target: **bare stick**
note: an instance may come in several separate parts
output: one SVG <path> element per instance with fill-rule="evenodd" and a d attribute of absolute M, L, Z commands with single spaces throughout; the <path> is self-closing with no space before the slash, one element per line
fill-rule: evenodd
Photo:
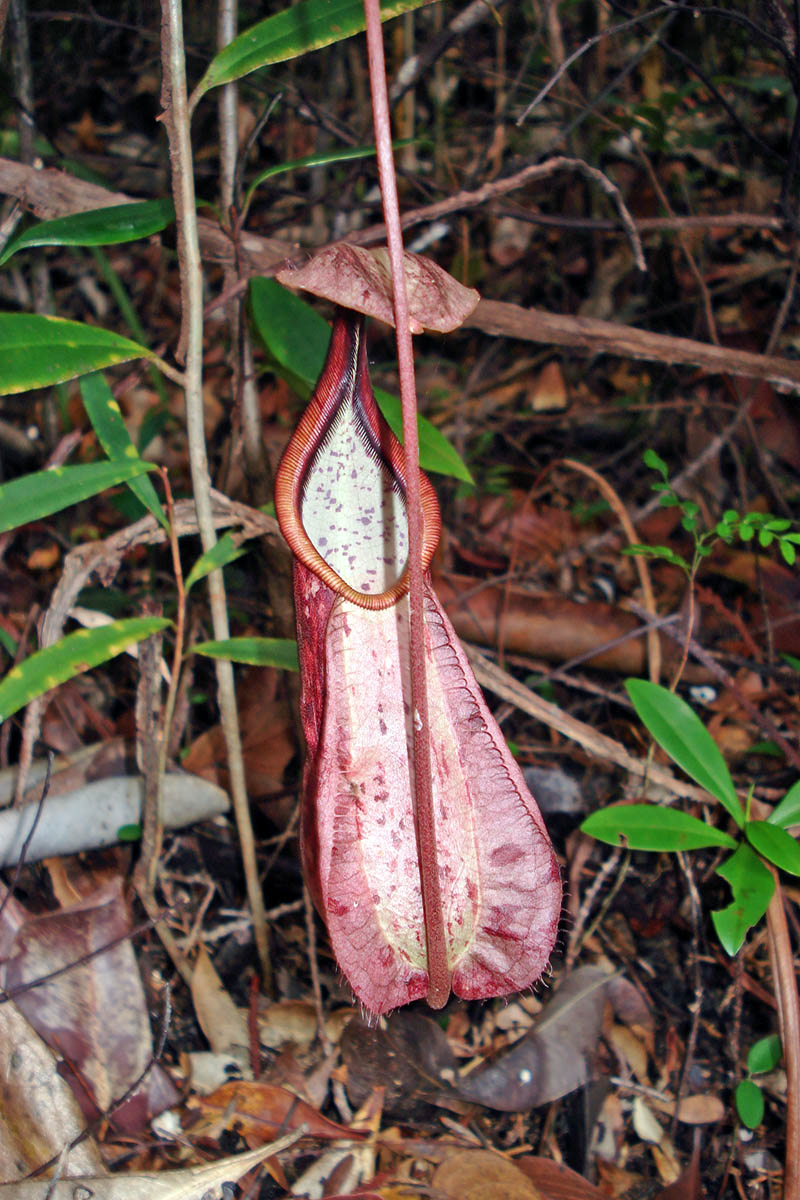
<path fill-rule="evenodd" d="M 378 0 L 365 0 L 366 27 L 375 138 L 393 284 L 393 294 L 406 467 L 409 551 L 408 556 L 409 586 L 411 697 L 413 713 L 413 787 L 416 803 L 415 811 L 426 936 L 429 982 L 427 999 L 431 1007 L 442 1008 L 451 991 L 435 842 L 425 650 L 424 591 L 421 551 L 423 526 L 421 505 L 415 379 L 403 260 L 403 245 L 392 150 L 383 43 Z"/>
<path fill-rule="evenodd" d="M 800 1194 L 800 1007 L 794 970 L 793 953 L 785 912 L 783 895 L 777 871 L 766 863 L 775 880 L 775 889 L 766 914 L 771 963 L 776 996 L 787 1081 L 786 1143 L 783 1189 L 784 1200 L 790 1200 Z"/>
<path fill-rule="evenodd" d="M 204 430 L 202 375 L 203 306 L 201 265 L 196 217 L 183 42 L 182 10 L 180 0 L 162 0 L 162 20 L 163 118 L 168 136 L 172 182 L 177 221 L 177 240 L 182 296 L 182 328 L 179 348 L 185 357 L 185 387 L 188 445 L 198 526 L 204 551 L 208 552 L 216 543 Z M 229 762 L 230 784 L 261 970 L 265 984 L 272 978 L 263 901 L 261 891 L 246 786 L 232 665 L 228 660 L 216 660 L 219 706 Z M 208 585 L 214 637 L 224 641 L 230 636 L 222 571 L 218 570 L 209 573 Z"/>

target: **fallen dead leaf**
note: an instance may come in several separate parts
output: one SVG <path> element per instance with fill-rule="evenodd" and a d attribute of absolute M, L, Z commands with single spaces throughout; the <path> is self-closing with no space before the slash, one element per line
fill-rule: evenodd
<path fill-rule="evenodd" d="M 6 902 L 0 915 L 0 942 L 7 952 L 3 984 L 14 997 L 16 1005 L 42 1038 L 63 1057 L 62 1074 L 70 1083 L 87 1119 L 93 1119 L 111 1107 L 146 1069 L 153 1053 L 149 1013 L 133 948 L 127 937 L 133 924 L 122 891 L 122 878 L 115 876 L 80 903 L 33 918 L 13 899 Z M 162 1067 L 154 1063 L 136 1092 L 114 1113 L 115 1128 L 130 1133 L 140 1130 L 152 1116 L 177 1102 L 178 1092 Z M 25 990 L 26 986 L 71 964 L 77 964 L 49 981 Z"/>
<path fill-rule="evenodd" d="M 581 1086 L 589 1077 L 588 1060 L 598 1041 L 602 1024 L 608 976 L 602 968 L 584 965 L 569 975 L 545 1007 L 531 1030 L 490 1063 L 457 1080 L 455 1092 L 462 1099 L 477 1102 L 501 1111 L 520 1112 L 556 1099 Z"/>
<path fill-rule="evenodd" d="M 296 752 L 296 748 L 288 706 L 284 700 L 266 700 L 263 680 L 270 668 L 261 671 L 256 669 L 243 673 L 242 687 L 237 687 L 237 698 L 241 727 L 242 745 L 248 793 L 254 799 L 280 792 L 283 786 L 283 773 Z M 184 769 L 218 784 L 227 790 L 229 785 L 224 732 L 218 724 L 201 734 L 192 744 L 182 763 Z"/>
<path fill-rule="evenodd" d="M 510 1161 L 488 1150 L 460 1151 L 446 1160 L 436 1169 L 433 1179 L 434 1186 L 453 1200 L 542 1200 L 541 1193 L 527 1175 Z"/>
<path fill-rule="evenodd" d="M 529 398 L 533 411 L 538 412 L 559 411 L 565 409 L 568 401 L 567 390 L 562 371 L 558 362 L 554 360 L 546 364 L 535 381 L 531 390 Z"/>
<path fill-rule="evenodd" d="M 604 1036 L 608 1040 L 622 1060 L 641 1084 L 648 1084 L 648 1057 L 646 1048 L 629 1027 L 616 1024 L 612 1024 Z"/>
<path fill-rule="evenodd" d="M 39 570 L 49 570 L 59 562 L 61 554 L 61 547 L 54 541 L 46 544 L 33 550 L 28 557 L 26 564 L 27 568 L 32 571 Z"/>
<path fill-rule="evenodd" d="M 546 1200 L 608 1200 L 607 1194 L 564 1165 L 543 1157 L 535 1156 L 523 1156 L 515 1159 L 515 1164 L 536 1186 Z"/>
<path fill-rule="evenodd" d="M 288 1090 L 268 1084 L 250 1081 L 231 1081 L 204 1098 L 191 1097 L 187 1105 L 192 1119 L 191 1130 L 193 1136 L 212 1130 L 217 1138 L 223 1129 L 236 1129 L 247 1141 L 259 1142 L 274 1136 L 277 1130 L 284 1128 L 295 1130 L 303 1124 L 309 1136 L 320 1139 L 357 1138 L 362 1135 L 323 1117 L 310 1105 Z"/>
<path fill-rule="evenodd" d="M 219 1054 L 228 1054 L 238 1062 L 243 1070 L 249 1069 L 249 1035 L 246 1017 L 234 1003 L 224 986 L 204 946 L 201 943 L 194 967 L 191 983 L 192 998 L 197 1019 L 213 1051 Z"/>
<path fill-rule="evenodd" d="M 694 1125 L 711 1124 L 723 1119 L 727 1111 L 726 1107 L 720 1098 L 708 1093 L 702 1093 L 683 1097 L 678 1105 L 677 1118 L 682 1123 Z M 675 1110 L 674 1101 L 651 1098 L 649 1102 L 654 1109 L 671 1116 Z"/>
<path fill-rule="evenodd" d="M 9 1200 L 41 1200 L 46 1191 L 48 1200 L 72 1200 L 84 1196 L 93 1200 L 200 1200 L 220 1185 L 228 1182 L 235 1183 L 252 1168 L 291 1145 L 298 1139 L 294 1133 L 271 1144 L 263 1145 L 254 1150 L 209 1164 L 175 1171 L 128 1173 L 105 1177 L 83 1176 L 58 1180 L 44 1187 L 41 1179 L 0 1185 L 0 1197 L 5 1193 Z"/>
<path fill-rule="evenodd" d="M 79 1106 L 68 1084 L 58 1073 L 55 1057 L 13 1002 L 9 1001 L 0 1007 L 0 1177 L 11 1187 L 11 1180 L 22 1179 L 39 1166 L 60 1155 L 63 1149 L 85 1130 L 85 1122 Z M 67 1177 L 88 1174 L 104 1174 L 103 1162 L 93 1138 L 87 1138 L 68 1153 L 60 1172 Z M 42 1196 L 42 1182 L 37 1185 Z"/>
<path fill-rule="evenodd" d="M 384 1089 L 384 1111 L 408 1117 L 413 1101 L 434 1102 L 456 1080 L 456 1061 L 448 1039 L 437 1022 L 414 1011 L 399 1010 L 384 1020 L 383 1027 L 376 1027 L 356 1018 L 347 1025 L 342 1036 L 342 1055 L 347 1068 L 347 1092 L 352 1104 L 361 1105 L 378 1088 Z"/>

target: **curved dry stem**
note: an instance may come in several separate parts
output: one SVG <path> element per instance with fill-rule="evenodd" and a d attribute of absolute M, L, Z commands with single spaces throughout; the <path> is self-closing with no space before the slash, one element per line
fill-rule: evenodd
<path fill-rule="evenodd" d="M 563 459 L 562 464 L 585 475 L 594 482 L 620 521 L 629 545 L 635 545 L 638 539 L 632 522 L 626 507 L 613 487 L 596 471 L 584 463 L 571 459 Z M 645 608 L 654 623 L 658 616 L 648 564 L 644 558 L 635 555 L 634 563 L 640 582 Z M 658 631 L 654 624 L 649 624 L 647 628 L 647 639 L 649 674 L 650 681 L 658 684 L 661 671 L 661 649 Z"/>
<path fill-rule="evenodd" d="M 784 906 L 783 896 L 777 871 L 770 864 L 766 864 L 775 879 L 775 889 L 766 914 L 770 952 L 787 1080 L 786 1146 L 783 1190 L 784 1200 L 791 1200 L 800 1195 L 800 1003 L 795 975 L 793 955 Z"/>
<path fill-rule="evenodd" d="M 185 356 L 185 387 L 188 445 L 194 497 L 204 553 L 210 550 L 216 543 L 204 430 L 204 411 L 202 386 L 203 314 L 202 275 L 197 226 L 187 100 L 181 0 L 162 0 L 162 51 L 164 123 L 168 136 L 172 185 L 177 221 L 177 240 L 182 296 L 182 324 L 180 348 Z M 272 978 L 263 901 L 257 867 L 254 836 L 250 819 L 232 665 L 228 660 L 216 660 L 220 715 L 227 748 L 232 796 L 260 965 L 265 982 Z M 214 638 L 224 641 L 230 636 L 222 571 L 218 570 L 207 576 Z"/>

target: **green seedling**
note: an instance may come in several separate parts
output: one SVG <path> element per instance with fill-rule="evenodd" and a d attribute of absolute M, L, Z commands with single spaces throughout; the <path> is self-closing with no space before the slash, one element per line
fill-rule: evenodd
<path fill-rule="evenodd" d="M 667 463 L 652 449 L 647 449 L 643 456 L 644 464 L 661 475 L 661 480 L 651 486 L 658 495 L 661 506 L 678 508 L 682 512 L 681 526 L 693 539 L 694 547 L 691 561 L 666 546 L 632 545 L 623 552 L 668 562 L 681 568 L 692 580 L 703 561 L 710 556 L 717 542 L 721 541 L 729 545 L 737 538 L 747 544 L 756 540 L 760 548 L 767 549 L 776 544 L 786 564 L 793 566 L 796 562 L 800 535 L 792 521 L 766 513 L 750 512 L 742 515 L 730 508 L 712 528 L 704 530 L 700 529 L 700 509 L 696 503 L 680 497 L 670 483 Z"/>
<path fill-rule="evenodd" d="M 750 1129 L 758 1128 L 763 1119 L 765 1106 L 762 1088 L 754 1077 L 771 1072 L 779 1063 L 783 1054 L 780 1037 L 774 1034 L 758 1040 L 751 1046 L 747 1059 L 747 1077 L 741 1080 L 735 1091 L 735 1102 L 738 1115 L 743 1124 Z"/>
<path fill-rule="evenodd" d="M 750 795 L 743 807 L 720 749 L 691 707 L 673 692 L 646 680 L 630 679 L 625 684 L 636 713 L 655 740 L 681 769 L 720 802 L 735 826 L 735 834 L 682 811 L 651 804 L 610 806 L 591 815 L 581 826 L 583 831 L 608 844 L 626 846 L 633 850 L 676 852 L 715 846 L 733 851 L 716 870 L 729 884 L 732 894 L 731 904 L 711 914 L 718 939 L 728 954 L 736 955 L 750 928 L 763 918 L 776 886 L 768 864 L 791 874 L 800 876 L 800 847 L 787 828 L 800 822 L 800 780 L 791 788 L 766 821 L 749 819 Z"/>

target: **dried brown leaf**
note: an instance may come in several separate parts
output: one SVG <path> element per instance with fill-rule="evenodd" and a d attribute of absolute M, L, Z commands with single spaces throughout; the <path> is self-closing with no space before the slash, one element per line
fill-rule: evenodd
<path fill-rule="evenodd" d="M 244 1068 L 249 1062 L 249 1035 L 246 1017 L 234 1003 L 224 986 L 205 948 L 201 945 L 195 962 L 191 983 L 192 998 L 197 1019 L 213 1051 L 223 1054 L 231 1054 Z"/>
<path fill-rule="evenodd" d="M 539 1189 L 545 1200 L 607 1200 L 607 1194 L 561 1163 L 538 1156 L 522 1156 L 514 1162 Z"/>
<path fill-rule="evenodd" d="M 472 1150 L 457 1153 L 438 1166 L 433 1178 L 434 1186 L 453 1200 L 542 1200 L 541 1193 L 529 1178 L 514 1164 L 497 1154 L 482 1150 Z"/>
<path fill-rule="evenodd" d="M 543 1010 L 534 1027 L 492 1062 L 480 1067 L 458 1082 L 456 1092 L 459 1097 L 503 1111 L 525 1111 L 534 1106 L 550 1102 L 581 1086 L 589 1077 L 588 1058 L 597 1043 L 601 1028 L 608 976 L 600 967 L 580 967 L 569 976 Z"/>
<path fill-rule="evenodd" d="M 338 243 L 324 249 L 301 268 L 287 268 L 277 274 L 279 282 L 293 289 L 302 289 L 352 310 L 375 317 L 394 327 L 391 272 L 387 250 L 383 248 L 369 250 L 345 243 Z M 457 328 L 476 307 L 480 298 L 477 290 L 467 288 L 426 257 L 405 251 L 404 258 L 410 329 L 412 333 L 420 333 L 425 329 L 448 333 Z"/>
<path fill-rule="evenodd" d="M 59 1180 L 48 1186 L 40 1180 L 30 1180 L 20 1183 L 0 1185 L 0 1197 L 8 1196 L 8 1200 L 41 1200 L 46 1191 L 49 1200 L 73 1200 L 82 1196 L 90 1197 L 94 1200 L 200 1200 L 224 1183 L 237 1181 L 248 1171 L 293 1142 L 296 1135 L 289 1135 L 272 1144 L 262 1145 L 257 1149 L 201 1166 L 172 1171 L 119 1174 L 107 1177 L 85 1176 Z"/>
<path fill-rule="evenodd" d="M 122 880 L 116 877 L 75 906 L 36 917 L 23 917 L 18 906 L 6 906 L 1 919 L 0 943 L 5 942 L 10 953 L 6 963 L 3 983 L 32 1027 L 65 1059 L 62 1075 L 70 1082 L 87 1119 L 93 1119 L 120 1098 L 145 1069 L 152 1055 L 152 1038 L 146 1001 L 132 946 L 127 938 L 132 924 L 128 908 L 122 896 Z M 114 1115 L 115 1126 L 125 1132 L 136 1132 L 156 1113 L 177 1102 L 178 1093 L 165 1071 L 156 1063 L 137 1090 Z M 26 990 L 17 990 L 71 964 L 78 964 L 48 982 Z"/>
<path fill-rule="evenodd" d="M 235 1127 L 246 1141 L 258 1142 L 273 1136 L 281 1128 L 295 1130 L 302 1125 L 306 1126 L 308 1135 L 315 1138 L 328 1139 L 360 1136 L 356 1133 L 322 1116 L 310 1105 L 288 1090 L 265 1083 L 246 1081 L 230 1081 L 208 1096 L 190 1100 L 190 1111 L 197 1116 L 192 1125 L 192 1134 L 196 1135 L 206 1129 L 213 1129 L 218 1137 L 221 1121 L 224 1127 Z"/>
<path fill-rule="evenodd" d="M 13 1002 L 0 1004 L 0 1178 L 10 1185 L 12 1180 L 24 1178 L 29 1172 L 55 1157 L 85 1130 L 85 1122 L 77 1102 L 65 1080 L 58 1074 L 55 1057 Z M 105 1173 L 102 1160 L 93 1138 L 86 1138 L 69 1153 L 61 1173 L 67 1176 Z M 39 1196 L 43 1192 L 39 1182 Z"/>
<path fill-rule="evenodd" d="M 432 1103 L 455 1081 L 456 1061 L 446 1035 L 436 1021 L 415 1012 L 399 1010 L 386 1019 L 384 1029 L 357 1019 L 352 1020 L 345 1029 L 342 1038 L 342 1055 L 348 1069 L 347 1082 L 348 1096 L 354 1105 L 361 1105 L 377 1087 L 384 1089 L 384 1108 L 387 1113 L 395 1112 L 406 1117 L 415 1102 Z"/>

